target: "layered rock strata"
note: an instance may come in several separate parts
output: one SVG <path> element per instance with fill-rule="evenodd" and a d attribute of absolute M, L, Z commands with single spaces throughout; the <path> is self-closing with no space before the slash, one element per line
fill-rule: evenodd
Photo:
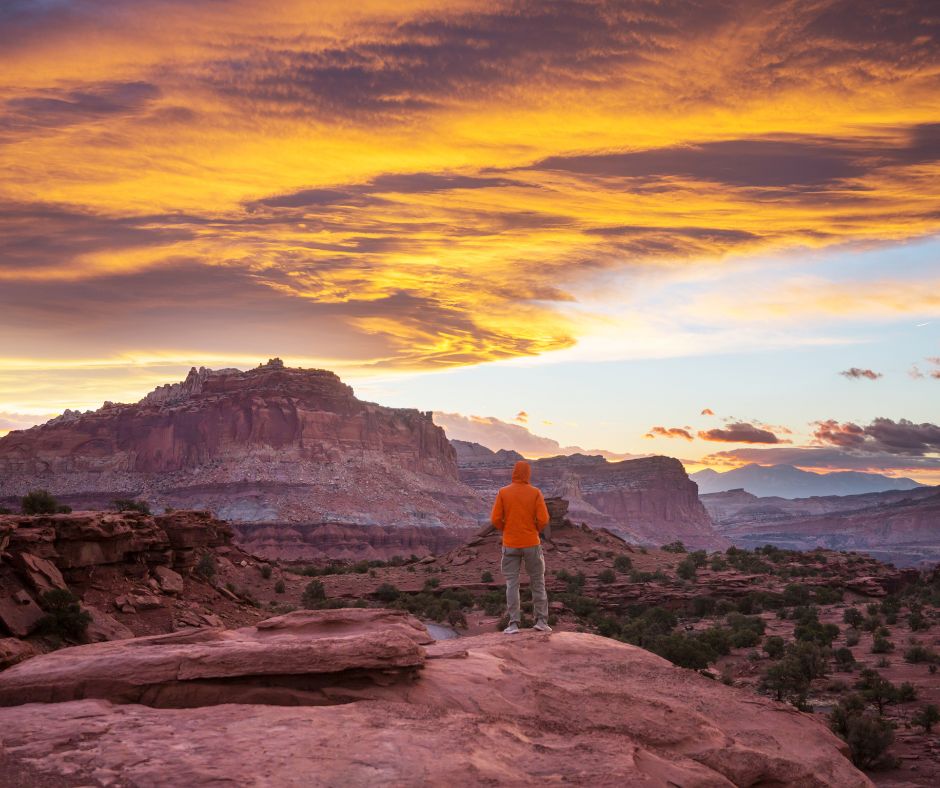
<path fill-rule="evenodd" d="M 738 545 L 749 548 L 770 544 L 789 549 L 806 550 L 821 547 L 837 550 L 856 550 L 903 567 L 931 567 L 940 561 L 940 490 L 934 486 L 910 490 L 848 496 L 830 496 L 799 499 L 759 498 L 742 490 L 700 496 L 721 533 Z"/>
<path fill-rule="evenodd" d="M 540 487 L 547 496 L 560 496 L 570 501 L 570 518 L 597 527 L 605 527 L 636 543 L 663 544 L 678 540 L 693 548 L 721 549 L 730 545 L 727 539 L 715 531 L 708 514 L 698 499 L 698 490 L 678 460 L 659 456 L 610 463 L 601 456 L 576 455 L 532 460 L 532 483 Z M 518 455 L 508 452 L 491 452 L 480 445 L 456 442 L 461 479 L 490 500 L 499 488 L 509 482 L 511 469 Z"/>
<path fill-rule="evenodd" d="M 240 608 L 237 595 L 222 586 L 215 588 L 203 579 L 197 580 L 192 573 L 200 558 L 208 555 L 213 565 L 246 559 L 231 543 L 233 535 L 227 524 L 212 517 L 208 512 L 178 511 L 154 517 L 136 512 L 79 512 L 51 515 L 0 515 L 0 670 L 57 644 L 39 633 L 45 614 L 42 609 L 43 595 L 58 589 L 72 592 L 90 618 L 86 638 L 95 641 L 133 637 L 135 633 L 173 630 L 177 625 L 198 626 L 222 625 L 214 609 Z M 192 589 L 203 605 L 187 600 L 187 591 Z M 212 603 L 211 611 L 205 607 L 206 600 Z"/>
<path fill-rule="evenodd" d="M 367 536 L 370 527 L 410 527 L 425 533 L 423 552 L 441 542 L 440 533 L 476 524 L 484 509 L 477 495 L 458 480 L 455 454 L 442 429 L 433 424 L 430 413 L 385 407 L 357 400 L 351 388 L 329 371 L 287 368 L 277 359 L 249 371 L 193 369 L 183 383 L 162 386 L 135 404 L 107 404 L 95 412 L 67 413 L 41 426 L 13 432 L 0 439 L 0 501 L 11 503 L 31 489 L 44 487 L 74 508 L 105 508 L 113 498 L 142 498 L 156 511 L 165 507 L 211 510 L 218 517 L 240 523 L 349 524 Z"/>

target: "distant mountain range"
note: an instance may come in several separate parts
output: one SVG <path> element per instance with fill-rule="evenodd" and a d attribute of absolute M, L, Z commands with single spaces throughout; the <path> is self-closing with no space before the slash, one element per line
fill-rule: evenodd
<path fill-rule="evenodd" d="M 700 494 L 706 494 L 741 489 L 760 497 L 800 498 L 813 496 L 852 495 L 893 490 L 909 490 L 924 486 L 909 478 L 893 478 L 878 474 L 855 472 L 837 472 L 822 474 L 802 470 L 790 465 L 762 466 L 753 463 L 722 473 L 709 468 L 690 474 L 690 478 L 698 484 Z"/>
<path fill-rule="evenodd" d="M 758 497 L 741 489 L 700 495 L 701 499 L 719 531 L 738 546 L 749 548 L 772 544 L 785 549 L 806 550 L 822 547 L 830 549 L 862 551 L 882 561 L 889 561 L 900 567 L 930 567 L 940 560 L 940 487 L 921 486 L 915 489 L 886 491 L 846 496 L 817 496 L 799 499 L 776 497 Z"/>

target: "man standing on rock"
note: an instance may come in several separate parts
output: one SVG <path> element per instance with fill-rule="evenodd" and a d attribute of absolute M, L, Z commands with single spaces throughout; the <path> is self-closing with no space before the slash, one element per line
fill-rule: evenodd
<path fill-rule="evenodd" d="M 504 633 L 509 634 L 518 634 L 521 620 L 521 608 L 519 583 L 520 569 L 523 562 L 529 577 L 536 619 L 534 629 L 544 632 L 552 632 L 548 622 L 548 602 L 544 578 L 545 567 L 539 534 L 549 522 L 550 517 L 541 491 L 530 484 L 531 468 L 528 462 L 520 461 L 515 464 L 512 475 L 512 483 L 499 490 L 491 514 L 491 521 L 494 527 L 502 532 L 502 553 L 501 570 L 506 579 L 507 604 L 510 622 Z"/>

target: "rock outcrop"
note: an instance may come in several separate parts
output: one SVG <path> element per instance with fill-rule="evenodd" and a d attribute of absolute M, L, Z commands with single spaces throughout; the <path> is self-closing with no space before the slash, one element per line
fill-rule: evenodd
<path fill-rule="evenodd" d="M 107 784 L 119 779 L 135 785 L 296 785 L 537 784 L 725 786 L 742 785 L 871 786 L 844 756 L 846 746 L 811 716 L 678 668 L 639 648 L 589 634 L 528 632 L 511 639 L 495 633 L 425 645 L 427 635 L 404 615 L 358 610 L 356 620 L 346 621 L 349 611 L 325 611 L 281 617 L 249 631 L 214 634 L 216 640 L 185 643 L 181 637 L 88 646 L 36 658 L 0 675 L 0 696 L 7 705 L 27 698 L 63 701 L 0 707 L 0 749 L 6 774 L 29 773 L 50 781 L 66 776 L 77 784 Z"/>
<path fill-rule="evenodd" d="M 606 527 L 634 543 L 663 544 L 678 540 L 693 548 L 722 549 L 731 544 L 715 531 L 708 514 L 698 499 L 698 491 L 678 460 L 660 456 L 609 463 L 604 457 L 575 454 L 532 461 L 532 481 L 548 496 L 562 496 L 570 502 L 570 518 L 597 527 Z M 518 456 L 511 452 L 491 452 L 478 444 L 456 443 L 461 479 L 490 499 L 500 487 L 509 482 L 511 468 Z"/>
<path fill-rule="evenodd" d="M 741 490 L 703 495 L 701 499 L 720 532 L 740 547 L 753 547 L 771 544 L 788 549 L 805 550 L 821 547 L 836 550 L 856 550 L 903 567 L 930 566 L 940 561 L 940 490 L 936 487 L 921 487 L 916 489 L 847 496 L 831 496 L 796 499 L 760 498 Z"/>
<path fill-rule="evenodd" d="M 0 515 L 0 531 L 3 535 L 0 558 L 0 669 L 58 645 L 39 631 L 45 615 L 40 603 L 48 592 L 60 590 L 71 592 L 89 617 L 86 640 L 105 641 L 182 628 L 221 625 L 217 612 L 233 613 L 232 621 L 256 620 L 258 613 L 231 591 L 192 574 L 200 558 L 207 555 L 214 565 L 224 563 L 234 568 L 233 559 L 246 562 L 246 555 L 231 545 L 233 535 L 227 524 L 212 517 L 208 512 L 180 511 L 154 516 L 133 512 L 79 512 L 50 515 Z"/>
<path fill-rule="evenodd" d="M 475 525 L 484 508 L 475 493 L 458 480 L 455 451 L 427 412 L 389 408 L 358 400 L 350 387 L 329 371 L 287 368 L 277 359 L 249 371 L 193 369 L 184 382 L 161 387 L 133 405 L 107 403 L 95 412 L 64 414 L 41 426 L 13 432 L 0 439 L 0 500 L 12 502 L 32 488 L 44 488 L 75 508 L 103 508 L 116 498 L 143 498 L 156 510 L 167 507 L 210 510 L 219 517 L 239 523 L 346 524 L 360 527 L 363 534 L 374 526 L 407 526 L 429 532 L 422 552 L 440 543 L 440 533 Z"/>

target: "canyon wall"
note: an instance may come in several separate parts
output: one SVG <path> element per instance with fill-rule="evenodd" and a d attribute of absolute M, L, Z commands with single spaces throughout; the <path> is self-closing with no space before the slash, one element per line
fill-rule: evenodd
<path fill-rule="evenodd" d="M 772 544 L 789 549 L 808 550 L 818 546 L 836 550 L 856 550 L 900 566 L 931 566 L 940 560 L 940 488 L 922 487 L 917 489 L 846 496 L 830 496 L 799 499 L 760 498 L 740 489 L 701 496 L 719 531 L 736 544 L 748 548 Z"/>
<path fill-rule="evenodd" d="M 404 527 L 427 535 L 422 539 L 413 534 L 402 548 L 451 546 L 482 516 L 484 507 L 475 492 L 459 481 L 455 451 L 428 412 L 384 407 L 356 399 L 351 388 L 330 371 L 287 368 L 276 359 L 249 371 L 193 369 L 184 382 L 162 386 L 135 404 L 106 404 L 95 412 L 67 412 L 46 424 L 0 437 L 0 503 L 13 504 L 30 489 L 44 488 L 74 507 L 106 507 L 113 498 L 142 498 L 158 511 L 164 507 L 206 509 L 234 523 L 318 524 L 348 525 L 363 534 L 360 548 L 367 555 L 369 530 L 374 526 L 387 546 L 387 528 Z M 277 552 L 268 538 L 266 553 Z M 291 558 L 292 547 L 277 557 Z M 450 542 L 444 534 L 456 533 Z"/>
<path fill-rule="evenodd" d="M 569 500 L 569 516 L 572 520 L 607 529 L 635 543 L 663 544 L 678 540 L 693 548 L 722 549 L 731 543 L 714 530 L 711 520 L 698 498 L 697 486 L 691 481 L 679 460 L 660 456 L 610 463 L 602 457 L 576 454 L 532 461 L 532 483 L 541 488 L 546 496 L 557 496 Z M 453 441 L 457 450 L 460 478 L 491 501 L 500 487 L 509 483 L 512 465 L 520 456 L 512 452 L 492 452 L 477 444 Z"/>

